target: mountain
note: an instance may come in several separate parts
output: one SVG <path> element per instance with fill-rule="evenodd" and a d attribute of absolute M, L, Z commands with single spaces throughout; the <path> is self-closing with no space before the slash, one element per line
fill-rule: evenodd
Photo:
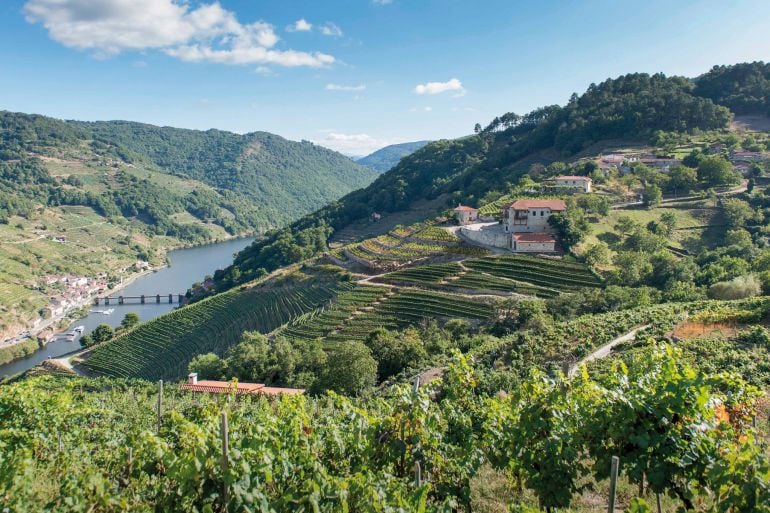
<path fill-rule="evenodd" d="M 181 129 L 121 121 L 87 123 L 77 122 L 71 123 L 94 135 L 98 139 L 117 145 L 149 161 L 163 171 L 184 178 L 195 179 L 221 190 L 235 192 L 251 199 L 264 214 L 262 229 L 278 226 L 339 198 L 342 194 L 369 184 L 377 176 L 371 170 L 352 162 L 343 155 L 307 141 L 295 142 L 267 132 L 255 132 L 242 135 L 213 129 L 205 131 Z"/>
<path fill-rule="evenodd" d="M 241 135 L 216 130 L 202 131 L 178 129 L 122 121 L 86 123 L 11 112 L 0 112 L 0 341 L 31 325 L 57 291 L 44 284 L 48 275 L 95 276 L 103 271 L 118 281 L 138 259 L 163 264 L 165 250 L 177 246 L 202 243 L 239 235 L 259 233 L 283 226 L 303 215 L 373 181 L 377 173 L 335 152 L 307 142 L 295 142 L 264 132 Z"/>
<path fill-rule="evenodd" d="M 395 166 L 403 158 L 413 153 L 432 141 L 419 141 L 396 144 L 387 146 L 357 160 L 358 164 L 365 166 L 380 172 L 386 172 Z"/>

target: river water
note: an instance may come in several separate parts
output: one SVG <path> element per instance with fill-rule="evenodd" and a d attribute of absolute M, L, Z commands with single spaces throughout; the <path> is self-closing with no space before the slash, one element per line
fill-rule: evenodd
<path fill-rule="evenodd" d="M 168 294 L 174 294 L 175 303 L 177 294 L 184 294 L 193 283 L 204 279 L 206 275 L 213 275 L 214 271 L 232 263 L 233 255 L 251 243 L 254 238 L 244 238 L 191 248 L 175 250 L 168 253 L 169 266 L 141 277 L 111 296 L 148 296 L 146 304 L 134 304 L 116 305 L 117 301 L 111 301 L 110 306 L 91 307 L 92 311 L 85 317 L 74 321 L 65 332 L 71 332 L 75 326 L 84 326 L 86 334 L 104 322 L 114 327 L 119 325 L 126 313 L 135 312 L 140 316 L 141 321 L 147 321 L 173 309 L 179 304 L 168 304 Z M 51 357 L 57 357 L 80 348 L 78 338 L 57 337 L 40 350 L 25 358 L 0 366 L 0 377 L 11 375 L 24 371 Z M 92 312 L 107 309 L 115 309 L 110 315 Z M 161 304 L 155 304 L 155 294 L 161 294 Z"/>

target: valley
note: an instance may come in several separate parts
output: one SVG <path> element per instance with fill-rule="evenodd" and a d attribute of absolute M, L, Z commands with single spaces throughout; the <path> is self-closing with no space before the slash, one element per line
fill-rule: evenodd
<path fill-rule="evenodd" d="M 271 153 L 278 136 L 177 130 L 126 122 L 66 123 L 123 156 L 118 161 L 82 168 L 59 155 L 2 165 L 60 201 L 21 205 L 8 200 L 12 180 L 0 181 L 9 213 L 1 247 L 17 267 L 5 296 L 16 297 L 34 265 L 79 276 L 99 265 L 92 254 L 109 253 L 117 266 L 159 262 L 175 240 L 195 243 L 250 233 L 258 236 L 201 283 L 189 283 L 188 304 L 90 339 L 84 348 L 46 361 L 0 383 L 0 485 L 5 487 L 0 503 L 16 510 L 98 503 L 104 511 L 516 511 L 522 513 L 611 511 L 713 513 L 763 513 L 770 507 L 770 365 L 770 135 L 757 120 L 735 124 L 736 116 L 770 115 L 770 69 L 762 62 L 715 68 L 696 78 L 633 73 L 593 84 L 564 104 L 502 114 L 465 136 L 421 145 L 384 172 L 368 170 L 305 141 Z M 297 151 L 325 163 L 322 193 L 283 167 Z M 159 212 L 150 205 L 159 189 L 177 191 Z M 35 486 L 15 478 L 20 475 L 56 475 Z M 69 200 L 70 187 L 82 188 L 83 204 Z M 29 296 L 30 309 L 47 295 Z"/>

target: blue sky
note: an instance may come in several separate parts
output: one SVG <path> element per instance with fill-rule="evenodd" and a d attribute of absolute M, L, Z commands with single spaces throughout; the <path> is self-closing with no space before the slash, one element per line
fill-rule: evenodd
<path fill-rule="evenodd" d="M 471 132 L 473 125 L 508 111 L 522 113 L 544 104 L 564 103 L 572 92 L 583 92 L 590 83 L 637 71 L 695 76 L 718 64 L 770 59 L 770 2 L 763 0 L 704 1 L 684 0 L 611 1 L 435 0 L 219 0 L 47 0 L 2 0 L 0 12 L 0 109 L 43 114 L 62 118 L 91 120 L 124 119 L 196 129 L 216 128 L 241 132 L 265 130 L 293 139 L 307 139 L 350 154 L 364 154 L 392 142 L 457 137 Z"/>

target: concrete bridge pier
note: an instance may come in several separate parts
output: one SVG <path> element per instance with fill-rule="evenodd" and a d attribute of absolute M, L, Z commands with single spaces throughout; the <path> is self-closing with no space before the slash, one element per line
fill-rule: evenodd
<path fill-rule="evenodd" d="M 168 303 L 171 304 L 173 303 L 173 294 L 169 294 L 168 297 Z"/>
<path fill-rule="evenodd" d="M 140 302 L 141 304 L 145 304 L 145 295 L 141 295 L 140 298 Z"/>
<path fill-rule="evenodd" d="M 156 297 L 156 303 L 159 304 L 161 303 L 161 299 L 160 294 L 157 294 Z"/>
<path fill-rule="evenodd" d="M 123 296 L 119 296 L 118 300 L 118 304 L 121 305 L 125 304 L 124 303 L 124 298 Z"/>
<path fill-rule="evenodd" d="M 111 298 L 107 297 L 105 299 L 105 306 L 109 306 L 110 304 L 110 299 Z"/>

